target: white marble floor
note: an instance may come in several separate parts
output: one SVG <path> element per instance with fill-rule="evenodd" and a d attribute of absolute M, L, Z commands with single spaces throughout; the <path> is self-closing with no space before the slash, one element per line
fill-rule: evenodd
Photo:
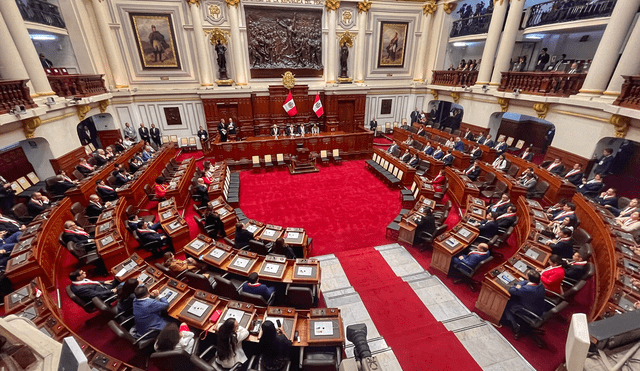
<path fill-rule="evenodd" d="M 440 280 L 423 269 L 405 248 L 396 243 L 376 247 L 396 275 L 409 284 L 431 314 L 449 330 L 453 332 L 481 368 L 486 371 L 535 370 L 492 325 L 468 310 Z M 359 295 L 350 284 L 339 261 L 334 254 L 319 256 L 321 267 L 322 292 L 327 306 L 340 308 L 345 327 L 352 324 L 363 323 L 367 325 L 369 346 L 381 365 L 383 371 L 403 371 L 394 354 L 378 331 Z M 348 340 L 345 348 L 348 358 L 353 357 L 353 346 Z M 423 371 L 421 370 L 403 370 L 406 371 Z"/>

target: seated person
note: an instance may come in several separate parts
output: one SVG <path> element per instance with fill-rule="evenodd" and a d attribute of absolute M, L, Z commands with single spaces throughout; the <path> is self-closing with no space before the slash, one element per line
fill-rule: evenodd
<path fill-rule="evenodd" d="M 134 178 L 122 167 L 116 171 L 114 176 L 116 180 L 116 187 L 120 187 L 131 181 Z"/>
<path fill-rule="evenodd" d="M 304 135 L 306 132 L 305 126 L 301 123 L 297 126 L 296 130 L 296 134 L 300 135 Z"/>
<path fill-rule="evenodd" d="M 110 186 L 106 184 L 103 179 L 96 180 L 96 192 L 104 202 L 114 201 L 118 199 L 117 190 Z"/>
<path fill-rule="evenodd" d="M 289 356 L 292 344 L 283 331 L 282 328 L 278 328 L 270 321 L 265 321 L 262 325 L 262 334 L 259 341 L 259 352 L 262 366 L 266 370 L 282 370 L 286 365 L 289 360 Z"/>
<path fill-rule="evenodd" d="M 85 209 L 85 214 L 91 223 L 95 223 L 100 215 L 104 210 L 111 205 L 110 201 L 103 204 L 97 194 L 92 194 L 89 198 L 89 203 Z"/>
<path fill-rule="evenodd" d="M 457 270 L 461 272 L 471 273 L 481 262 L 487 259 L 491 256 L 489 250 L 489 246 L 485 243 L 481 243 L 477 245 L 477 250 L 472 250 L 467 254 L 460 254 L 452 259 L 451 265 Z"/>
<path fill-rule="evenodd" d="M 507 167 L 508 163 L 504 156 L 505 155 L 500 155 L 500 156 L 496 158 L 492 164 L 492 167 L 497 170 L 504 171 Z"/>
<path fill-rule="evenodd" d="M 160 253 L 160 249 L 164 246 L 168 246 L 173 252 L 174 250 L 171 238 L 158 232 L 158 231 L 151 229 L 149 223 L 145 221 L 141 221 L 136 232 L 141 241 L 141 245 L 146 245 L 155 242 L 159 242 L 159 244 L 153 248 L 152 254 L 157 255 Z"/>
<path fill-rule="evenodd" d="M 139 227 L 142 220 L 138 215 L 132 215 L 128 217 L 127 225 L 131 231 L 136 231 Z M 149 229 L 151 229 L 157 231 L 161 228 L 161 223 L 157 222 L 158 223 L 149 223 Z"/>
<path fill-rule="evenodd" d="M 554 214 L 553 215 L 550 219 L 553 221 L 559 222 L 565 218 L 566 217 L 570 218 L 573 226 L 577 221 L 575 213 L 575 204 L 569 202 L 562 206 L 562 211 Z"/>
<path fill-rule="evenodd" d="M 282 255 L 286 257 L 288 259 L 295 259 L 297 258 L 292 248 L 286 244 L 284 238 L 280 237 L 275 242 L 272 254 Z"/>
<path fill-rule="evenodd" d="M 196 272 L 203 270 L 207 265 L 202 263 L 197 262 L 194 258 L 188 257 L 184 260 L 177 259 L 172 252 L 166 252 L 163 256 L 164 260 L 163 265 L 167 268 L 173 273 L 177 275 L 187 270 L 198 273 Z M 206 273 L 205 275 L 207 278 L 208 276 Z"/>
<path fill-rule="evenodd" d="M 205 180 L 202 178 L 198 178 L 197 183 L 198 184 L 193 188 L 194 195 L 199 196 L 201 200 L 201 207 L 205 207 L 208 204 L 209 200 L 208 187 L 205 183 Z"/>
<path fill-rule="evenodd" d="M 486 210 L 489 212 L 494 212 L 498 214 L 498 215 L 502 215 L 503 213 L 507 212 L 508 208 L 513 204 L 510 201 L 509 195 L 506 193 L 501 194 L 501 198 L 498 202 L 488 205 Z"/>
<path fill-rule="evenodd" d="M 81 158 L 78 165 L 76 166 L 76 170 L 77 170 L 85 176 L 89 175 L 90 174 L 94 171 L 94 167 L 88 163 L 86 159 L 82 158 Z"/>
<path fill-rule="evenodd" d="M 465 169 L 463 173 L 472 181 L 476 181 L 479 176 L 481 172 L 481 168 L 479 166 L 476 162 L 474 162 L 470 164 L 470 166 L 466 169 Z"/>
<path fill-rule="evenodd" d="M 423 149 L 422 148 L 422 152 L 426 154 L 427 155 L 432 155 L 434 151 L 434 147 L 432 147 L 430 143 L 427 143 Z"/>
<path fill-rule="evenodd" d="M 427 207 L 423 210 L 425 215 L 420 217 L 416 222 L 416 227 L 414 235 L 418 237 L 424 232 L 431 234 L 433 234 L 437 228 L 436 221 L 431 208 Z M 418 243 L 419 238 L 414 239 L 414 243 Z"/>
<path fill-rule="evenodd" d="M 565 217 L 560 221 L 551 221 L 547 226 L 546 230 L 541 232 L 544 235 L 552 238 L 559 239 L 560 235 L 562 229 L 567 228 L 572 231 L 574 230 L 573 223 L 569 217 Z"/>
<path fill-rule="evenodd" d="M 189 326 L 185 323 L 181 323 L 180 327 L 174 323 L 168 323 L 159 334 L 154 345 L 154 351 L 161 352 L 175 350 L 183 350 L 189 354 L 192 354 L 195 344 L 195 334 L 189 330 Z"/>
<path fill-rule="evenodd" d="M 630 202 L 627 206 L 627 207 L 621 210 L 616 207 L 614 207 L 608 208 L 608 210 L 618 217 L 628 217 L 634 212 L 639 210 L 639 201 L 637 198 L 633 198 Z"/>
<path fill-rule="evenodd" d="M 594 200 L 599 204 L 606 207 L 608 209 L 617 207 L 618 203 L 618 199 L 616 196 L 616 191 L 614 188 L 610 188 L 603 192 L 597 197 Z"/>
<path fill-rule="evenodd" d="M 482 142 L 478 141 L 479 144 L 483 144 L 484 145 L 488 147 L 494 147 L 494 141 L 492 140 L 492 136 L 489 134 L 487 134 L 487 136 L 483 143 L 480 143 Z"/>
<path fill-rule="evenodd" d="M 575 163 L 577 164 L 574 164 L 573 168 L 564 175 L 564 179 L 577 186 L 581 185 L 584 174 L 581 169 L 581 165 L 579 163 Z"/>
<path fill-rule="evenodd" d="M 168 308 L 169 304 L 165 297 L 159 298 L 159 290 L 153 290 L 150 294 L 146 286 L 140 285 L 134 290 L 135 298 L 133 304 L 133 312 L 135 320 L 135 331 L 132 331 L 132 335 L 136 338 L 138 338 L 149 331 L 155 330 L 160 331 L 165 327 L 166 323 L 161 314 Z"/>
<path fill-rule="evenodd" d="M 221 219 L 219 215 L 212 207 L 208 207 L 204 222 L 205 222 L 205 228 L 210 231 L 209 236 L 214 239 L 223 238 L 227 236 L 224 224 Z"/>
<path fill-rule="evenodd" d="M 465 132 L 464 138 L 470 141 L 475 141 L 475 137 L 473 133 L 468 129 L 467 128 L 466 134 Z"/>
<path fill-rule="evenodd" d="M 628 217 L 616 218 L 617 223 L 621 226 L 619 227 L 625 231 L 625 232 L 632 233 L 640 230 L 640 211 L 635 211 Z"/>
<path fill-rule="evenodd" d="M 153 188 L 155 195 L 158 199 L 163 200 L 165 197 L 167 189 L 167 187 L 165 184 L 165 179 L 162 177 L 157 177 L 153 186 Z"/>
<path fill-rule="evenodd" d="M 498 153 L 502 154 L 503 153 L 508 149 L 508 146 L 504 139 L 505 138 L 500 138 L 494 147 Z"/>
<path fill-rule="evenodd" d="M 495 212 L 488 212 L 485 219 L 480 222 L 478 226 L 479 234 L 478 238 L 481 240 L 490 240 L 498 234 L 499 226 L 496 220 L 498 216 Z"/>
<path fill-rule="evenodd" d="M 107 300 L 107 299 L 116 295 L 116 288 L 118 284 L 117 280 L 100 281 L 88 280 L 85 270 L 79 269 L 70 273 L 69 276 L 71 283 L 70 288 L 73 293 L 85 302 L 90 302 L 92 298 L 97 297 L 103 301 Z"/>
<path fill-rule="evenodd" d="M 243 249 L 249 245 L 249 241 L 256 239 L 252 233 L 245 229 L 242 223 L 238 222 L 236 225 L 235 240 L 235 247 L 239 249 Z"/>
<path fill-rule="evenodd" d="M 118 314 L 125 313 L 132 313 L 133 307 L 133 302 L 135 298 L 134 292 L 136 287 L 137 287 L 142 283 L 136 278 L 128 278 L 122 285 L 118 285 L 116 289 L 117 301 L 116 309 Z"/>
<path fill-rule="evenodd" d="M 65 194 L 66 191 L 70 189 L 75 187 L 78 183 L 73 181 L 69 178 L 61 174 L 57 175 L 54 183 L 50 185 L 50 192 L 57 196 L 61 196 Z"/>
<path fill-rule="evenodd" d="M 455 143 L 455 141 L 454 137 L 450 137 L 450 139 L 446 141 L 444 146 L 448 148 L 453 148 Z"/>
<path fill-rule="evenodd" d="M 143 164 L 141 160 L 137 158 L 132 158 L 129 162 L 129 167 L 130 171 L 132 174 L 138 171 Z"/>
<path fill-rule="evenodd" d="M 314 123 L 311 129 L 311 133 L 314 134 L 319 134 L 320 131 L 318 125 L 317 127 L 317 123 Z M 374 129 L 375 131 L 375 128 Z"/>
<path fill-rule="evenodd" d="M 558 294 L 562 295 L 563 292 L 562 287 L 562 281 L 565 277 L 565 273 L 563 265 L 564 263 L 562 259 L 559 255 L 554 254 L 548 259 L 549 266 L 541 271 L 541 280 L 547 290 L 554 292 Z"/>
<path fill-rule="evenodd" d="M 28 212 L 30 216 L 34 217 L 38 215 L 50 207 L 50 202 L 48 198 L 44 196 L 39 192 L 34 192 L 27 203 Z"/>
<path fill-rule="evenodd" d="M 577 191 L 582 194 L 585 194 L 589 192 L 596 192 L 603 188 L 603 184 L 602 179 L 600 174 L 596 174 L 593 179 L 587 181 L 587 180 L 583 178 L 582 180 L 582 184 L 581 184 L 577 187 Z"/>
<path fill-rule="evenodd" d="M 444 152 L 440 146 L 438 146 L 436 150 L 433 152 L 432 157 L 437 160 L 441 160 L 444 156 Z"/>
<path fill-rule="evenodd" d="M 465 148 L 465 146 L 460 137 L 456 137 L 456 139 L 453 146 L 453 149 L 462 152 L 464 152 Z"/>
<path fill-rule="evenodd" d="M 559 158 L 556 158 L 553 162 L 546 167 L 546 170 L 554 174 L 558 175 L 562 174 L 564 170 L 564 166 Z"/>
<path fill-rule="evenodd" d="M 262 296 L 266 302 L 270 297 L 275 291 L 275 287 L 269 287 L 260 283 L 259 282 L 258 274 L 256 272 L 252 272 L 248 277 L 248 281 L 243 284 L 241 288 L 243 292 Z"/>
<path fill-rule="evenodd" d="M 515 224 L 517 218 L 516 213 L 517 209 L 515 205 L 510 205 L 505 213 L 500 215 L 495 219 L 498 224 L 499 228 L 503 229 L 507 229 Z"/>
<path fill-rule="evenodd" d="M 452 150 L 448 150 L 446 155 L 443 156 L 441 160 L 442 161 L 443 161 L 445 166 L 451 166 L 455 158 L 454 157 L 452 153 Z"/>
<path fill-rule="evenodd" d="M 417 151 L 411 158 L 408 163 L 411 167 L 415 168 L 418 166 L 420 159 L 417 154 Z"/>
<path fill-rule="evenodd" d="M 408 149 L 406 149 L 404 153 L 400 156 L 400 160 L 401 160 L 406 163 L 408 163 L 410 160 L 412 156 Z"/>
<path fill-rule="evenodd" d="M 534 270 L 529 270 L 527 273 L 528 280 L 524 280 L 509 288 L 510 298 L 505 308 L 500 322 L 511 327 L 517 339 L 520 331 L 520 325 L 517 320 L 515 313 L 521 308 L 527 309 L 539 316 L 543 314 L 544 308 L 545 290 L 544 285 L 540 285 L 540 274 Z"/>
<path fill-rule="evenodd" d="M 102 166 L 106 164 L 109 160 L 109 159 L 106 155 L 104 150 L 102 149 L 98 149 L 95 154 L 94 157 L 96 161 L 97 166 Z"/>
<path fill-rule="evenodd" d="M 416 135 L 424 137 L 426 136 L 426 133 L 423 126 L 420 126 L 417 132 L 416 131 Z"/>
<path fill-rule="evenodd" d="M 9 243 L 13 243 L 17 242 L 21 235 L 24 230 L 26 230 L 26 226 L 19 222 L 5 216 L 0 215 L 0 231 L 6 231 L 5 241 Z"/>
<path fill-rule="evenodd" d="M 93 245 L 93 248 L 95 248 L 94 240 L 92 235 L 86 232 L 83 228 L 79 226 L 73 221 L 70 220 L 65 222 L 64 227 L 65 228 L 62 235 L 62 239 L 65 244 L 67 244 L 71 241 L 80 246 L 89 246 Z"/>
<path fill-rule="evenodd" d="M 115 152 L 118 153 L 124 152 L 126 148 L 125 147 L 122 139 L 117 139 L 115 143 L 114 144 Z"/>
<path fill-rule="evenodd" d="M 446 182 L 445 171 L 444 169 L 441 169 L 436 177 L 429 181 L 427 182 L 429 183 L 433 186 L 435 191 L 438 192 L 442 192 L 445 182 Z"/>
<path fill-rule="evenodd" d="M 582 251 L 578 251 L 573 254 L 572 261 L 569 261 L 564 267 L 565 273 L 565 277 L 576 280 L 580 280 L 587 272 L 587 263 L 588 257 L 586 253 Z"/>
<path fill-rule="evenodd" d="M 392 153 L 397 149 L 400 147 L 394 142 L 387 150 L 386 152 L 388 153 Z"/>
<path fill-rule="evenodd" d="M 249 331 L 243 327 L 233 318 L 229 318 L 225 321 L 222 321 L 218 324 L 216 334 L 217 334 L 216 353 L 215 363 L 216 363 L 226 369 L 230 369 L 237 363 L 244 364 L 248 360 L 244 352 L 242 345 L 242 341 L 249 337 Z M 219 367 L 215 367 L 216 369 L 220 369 Z"/>
<path fill-rule="evenodd" d="M 483 152 L 478 146 L 479 145 L 475 145 L 471 151 L 470 153 L 471 159 L 472 160 L 478 160 L 482 158 Z"/>
<path fill-rule="evenodd" d="M 525 150 L 519 157 L 527 161 L 532 161 L 533 159 L 534 154 L 528 146 Z"/>
<path fill-rule="evenodd" d="M 288 135 L 292 136 L 294 135 L 296 130 L 293 124 L 288 125 L 290 126 L 286 126 L 285 130 L 285 134 Z"/>
<path fill-rule="evenodd" d="M 528 173 L 522 176 L 518 183 L 527 190 L 527 197 L 530 197 L 534 195 L 538 180 L 536 175 L 533 173 Z"/>
<path fill-rule="evenodd" d="M 278 127 L 277 124 L 273 124 L 270 130 L 270 135 L 273 136 L 278 136 L 280 132 Z"/>
<path fill-rule="evenodd" d="M 14 247 L 17 242 L 17 239 L 12 239 L 9 243 L 5 238 L 6 234 L 7 236 L 7 231 L 0 231 L 0 271 L 5 271 L 7 262 L 11 259 L 11 253 Z"/>
<path fill-rule="evenodd" d="M 547 241 L 546 245 L 551 247 L 552 254 L 556 254 L 564 258 L 571 258 L 573 255 L 573 242 L 571 238 L 572 234 L 571 230 L 567 228 L 561 230 L 559 239 L 555 239 Z"/>
<path fill-rule="evenodd" d="M 409 146 L 411 146 L 412 145 L 414 140 L 413 141 L 412 135 L 411 133 L 403 143 Z"/>
<path fill-rule="evenodd" d="M 545 210 L 546 213 L 548 218 L 552 218 L 562 212 L 567 202 L 565 199 L 562 199 L 555 204 L 549 207 Z"/>

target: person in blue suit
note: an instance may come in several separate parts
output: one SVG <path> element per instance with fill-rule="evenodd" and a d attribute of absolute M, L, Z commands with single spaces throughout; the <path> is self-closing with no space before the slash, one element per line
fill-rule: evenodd
<path fill-rule="evenodd" d="M 409 161 L 409 165 L 414 168 L 415 168 L 418 166 L 420 159 L 417 154 L 417 152 L 416 152 Z"/>
<path fill-rule="evenodd" d="M 166 310 L 169 306 L 169 303 L 165 297 L 158 298 L 160 294 L 158 290 L 154 290 L 150 293 L 146 286 L 142 285 L 137 287 L 134 291 L 135 298 L 133 304 L 133 312 L 135 320 L 135 331 L 133 335 L 136 339 L 149 331 L 154 330 L 161 331 L 166 325 L 166 323 L 162 316 L 162 312 Z"/>
<path fill-rule="evenodd" d="M 256 272 L 252 272 L 248 277 L 248 282 L 245 282 L 242 286 L 242 290 L 243 292 L 262 296 L 267 302 L 270 297 L 275 291 L 275 287 L 269 287 L 265 285 L 258 282 L 258 275 Z"/>
<path fill-rule="evenodd" d="M 490 257 L 489 246 L 485 243 L 481 243 L 477 245 L 477 250 L 473 250 L 466 254 L 461 254 L 457 256 L 452 259 L 452 266 L 457 270 L 461 272 L 471 273 L 474 268 L 479 264 Z"/>
<path fill-rule="evenodd" d="M 427 155 L 432 155 L 434 151 L 434 147 L 432 147 L 430 143 L 427 143 L 423 149 L 422 151 Z"/>
<path fill-rule="evenodd" d="M 610 188 L 606 190 L 608 191 L 603 192 L 597 197 L 595 199 L 596 202 L 601 205 L 604 206 L 609 209 L 610 208 L 616 208 L 618 205 L 618 199 L 616 196 L 616 191 L 614 188 Z"/>
<path fill-rule="evenodd" d="M 517 320 L 515 314 L 519 309 L 524 308 L 529 310 L 537 315 L 541 316 L 544 311 L 545 288 L 540 282 L 540 273 L 534 270 L 529 270 L 527 273 L 528 280 L 524 280 L 509 288 L 509 292 L 511 297 L 506 306 L 500 322 L 511 327 L 517 339 L 520 332 L 520 325 Z"/>
<path fill-rule="evenodd" d="M 573 243 L 571 238 L 572 234 L 572 230 L 568 228 L 563 228 L 560 232 L 560 238 L 558 239 L 550 240 L 546 242 L 546 245 L 550 247 L 553 255 L 554 254 L 561 256 L 562 258 L 569 259 L 573 256 Z"/>
<path fill-rule="evenodd" d="M 444 163 L 445 166 L 451 166 L 454 160 L 454 157 L 451 150 L 448 150 L 446 155 L 441 158 L 443 159 L 441 159 Z"/>
<path fill-rule="evenodd" d="M 591 192 L 597 192 L 601 190 L 604 186 L 601 174 L 595 174 L 594 178 L 590 180 L 582 179 L 582 184 L 577 187 L 577 191 L 582 194 L 585 194 Z"/>
<path fill-rule="evenodd" d="M 486 140 L 482 143 L 480 144 L 484 144 L 484 145 L 489 147 L 493 147 L 495 143 L 494 142 L 491 138 L 493 137 L 489 134 L 488 133 Z"/>
<path fill-rule="evenodd" d="M 444 156 L 444 152 L 439 145 L 437 149 L 433 154 L 433 157 L 437 160 L 441 160 Z"/>
<path fill-rule="evenodd" d="M 486 219 L 482 220 L 478 226 L 479 234 L 478 238 L 481 240 L 489 240 L 498 234 L 499 225 L 496 220 L 498 216 L 496 212 L 490 212 L 486 214 Z"/>
<path fill-rule="evenodd" d="M 465 148 L 465 146 L 460 137 L 456 137 L 456 139 L 454 143 L 454 148 L 452 149 L 462 152 L 464 152 Z"/>
<path fill-rule="evenodd" d="M 475 145 L 471 151 L 470 153 L 471 159 L 472 160 L 479 160 L 481 157 L 482 159 L 483 151 L 477 146 L 479 145 Z"/>
<path fill-rule="evenodd" d="M 507 149 L 508 147 L 504 139 L 499 139 L 498 143 L 496 144 L 494 148 L 500 153 L 504 153 Z"/>

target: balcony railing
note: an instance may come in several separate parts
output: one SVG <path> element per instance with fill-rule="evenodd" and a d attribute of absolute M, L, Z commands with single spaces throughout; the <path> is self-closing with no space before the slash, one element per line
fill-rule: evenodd
<path fill-rule="evenodd" d="M 36 106 L 31 97 L 29 89 L 27 85 L 27 80 L 0 80 L 0 114 L 6 114 L 17 106 L 23 106 L 26 108 L 32 108 Z"/>
<path fill-rule="evenodd" d="M 454 22 L 450 33 L 450 37 L 455 37 L 487 33 L 488 31 L 492 15 L 493 14 L 486 14 L 458 20 Z"/>
<path fill-rule="evenodd" d="M 623 84 L 621 89 L 621 93 L 613 104 L 618 106 L 631 108 L 636 109 L 640 109 L 640 76 L 623 76 L 625 80 Z"/>
<path fill-rule="evenodd" d="M 79 98 L 92 96 L 102 94 L 108 92 L 102 78 L 103 75 L 47 75 L 51 86 L 56 95 L 63 97 L 77 97 Z"/>
<path fill-rule="evenodd" d="M 618 0 L 599 0 L 594 2 L 586 0 L 568 1 L 559 1 L 555 0 L 538 4 L 531 7 L 531 11 L 526 26 L 531 27 L 557 23 L 573 21 L 610 16 L 617 1 Z"/>
<path fill-rule="evenodd" d="M 444 71 L 433 71 L 432 84 L 434 85 L 453 86 L 457 86 L 461 87 L 474 85 L 477 79 L 478 75 L 478 71 L 460 71 L 456 70 L 454 71 L 442 70 Z"/>
<path fill-rule="evenodd" d="M 19 8 L 21 14 L 24 21 L 33 22 L 60 28 L 67 28 L 64 21 L 57 6 L 54 5 L 42 0 L 28 0 L 26 4 L 20 0 L 15 0 Z M 11 1 L 9 0 L 1 0 L 4 1 Z"/>
<path fill-rule="evenodd" d="M 586 77 L 586 73 L 574 74 L 559 72 L 502 72 L 502 77 L 498 91 L 513 91 L 517 88 L 520 93 L 538 95 L 567 97 L 578 93 L 583 84 Z"/>

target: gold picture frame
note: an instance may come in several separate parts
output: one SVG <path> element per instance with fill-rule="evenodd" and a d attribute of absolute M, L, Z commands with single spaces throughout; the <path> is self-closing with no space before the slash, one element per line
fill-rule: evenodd
<path fill-rule="evenodd" d="M 140 58 L 143 69 L 180 69 L 181 67 L 174 29 L 171 14 L 133 13 L 129 13 Z"/>
<path fill-rule="evenodd" d="M 402 68 L 404 65 L 406 45 L 408 22 L 381 22 L 378 63 L 378 68 Z"/>

